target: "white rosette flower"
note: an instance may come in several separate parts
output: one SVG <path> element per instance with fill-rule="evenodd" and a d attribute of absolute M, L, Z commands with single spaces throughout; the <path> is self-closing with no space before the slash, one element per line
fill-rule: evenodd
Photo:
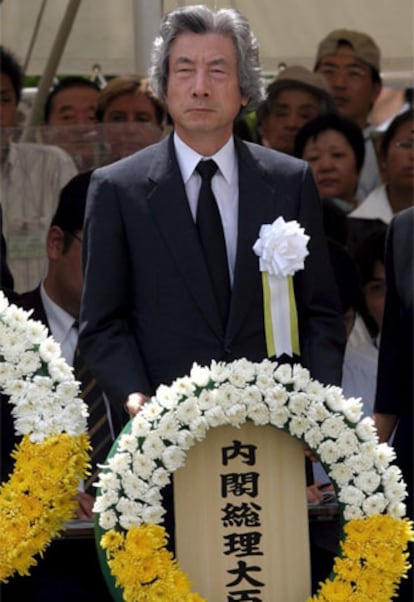
<path fill-rule="evenodd" d="M 328 408 L 334 412 L 342 412 L 345 404 L 345 399 L 341 388 L 335 386 L 331 386 L 326 389 L 325 395 L 325 402 Z"/>
<path fill-rule="evenodd" d="M 343 515 L 345 520 L 348 521 L 364 518 L 364 514 L 362 510 L 359 506 L 349 505 L 348 505 L 344 508 Z"/>
<path fill-rule="evenodd" d="M 60 347 L 58 343 L 54 341 L 52 337 L 48 337 L 48 338 L 41 342 L 39 348 L 39 353 L 42 360 L 49 364 L 54 361 L 60 359 Z"/>
<path fill-rule="evenodd" d="M 270 420 L 271 424 L 278 428 L 284 428 L 288 422 L 290 415 L 289 410 L 284 406 L 270 411 Z"/>
<path fill-rule="evenodd" d="M 119 524 L 123 530 L 127 531 L 133 528 L 134 527 L 138 527 L 143 522 L 134 514 L 120 514 L 118 520 Z"/>
<path fill-rule="evenodd" d="M 293 376 L 294 386 L 295 390 L 305 390 L 308 385 L 310 381 L 310 374 L 309 370 L 305 368 L 298 364 L 293 366 Z"/>
<path fill-rule="evenodd" d="M 192 396 L 195 390 L 195 386 L 189 377 L 181 377 L 175 380 L 172 387 L 175 394 L 176 394 L 180 397 L 188 397 Z"/>
<path fill-rule="evenodd" d="M 215 383 L 219 384 L 224 382 L 228 380 L 230 372 L 229 364 L 221 362 L 219 363 L 213 360 L 210 369 L 211 378 Z"/>
<path fill-rule="evenodd" d="M 345 417 L 350 423 L 355 424 L 359 422 L 363 414 L 363 406 L 361 398 L 355 398 L 351 397 L 346 399 L 342 410 Z"/>
<path fill-rule="evenodd" d="M 394 518 L 399 519 L 403 518 L 406 515 L 407 509 L 405 504 L 397 501 L 398 502 L 392 502 L 388 505 L 387 510 L 388 514 Z"/>
<path fill-rule="evenodd" d="M 301 438 L 306 431 L 308 426 L 308 420 L 303 416 L 293 416 L 289 423 L 289 431 L 292 436 L 296 437 Z"/>
<path fill-rule="evenodd" d="M 158 402 L 157 398 L 153 398 L 144 404 L 140 412 L 144 416 L 142 417 L 146 419 L 150 422 L 153 422 L 161 417 L 165 410 L 162 405 Z"/>
<path fill-rule="evenodd" d="M 117 524 L 117 514 L 112 510 L 108 510 L 106 511 L 100 512 L 99 519 L 99 524 L 101 528 L 105 530 L 109 530 L 115 528 Z"/>
<path fill-rule="evenodd" d="M 197 398 L 191 397 L 180 403 L 175 412 L 175 417 L 180 423 L 185 425 L 190 423 L 195 420 L 201 416 L 201 411 L 198 405 Z"/>
<path fill-rule="evenodd" d="M 308 412 L 308 417 L 311 422 L 316 423 L 321 423 L 330 417 L 330 413 L 322 402 L 318 401 L 314 401 L 309 405 Z"/>
<path fill-rule="evenodd" d="M 179 423 L 174 413 L 168 412 L 160 418 L 157 428 L 158 433 L 163 440 L 176 444 L 178 435 L 179 427 Z"/>
<path fill-rule="evenodd" d="M 281 277 L 292 276 L 295 272 L 304 268 L 304 260 L 308 254 L 307 245 L 309 238 L 296 221 L 285 222 L 283 218 L 279 217 L 271 224 L 265 224 L 260 227 L 259 236 L 253 247 L 254 252 L 259 256 L 260 271 Z"/>
<path fill-rule="evenodd" d="M 224 424 L 228 424 L 228 420 L 226 415 L 223 409 L 219 406 L 215 406 L 205 412 L 204 416 L 209 426 L 209 428 L 213 428 L 217 426 L 220 426 Z"/>
<path fill-rule="evenodd" d="M 139 477 L 131 471 L 128 471 L 123 474 L 121 479 L 122 487 L 126 496 L 131 500 L 137 500 L 142 498 L 147 488 L 147 483 L 143 479 Z"/>
<path fill-rule="evenodd" d="M 320 429 L 319 426 L 313 426 L 308 428 L 304 434 L 304 438 L 305 442 L 309 445 L 311 449 L 317 449 L 317 448 L 323 440 L 324 438 Z"/>
<path fill-rule="evenodd" d="M 376 446 L 375 451 L 375 457 L 374 462 L 376 467 L 382 470 L 386 469 L 396 457 L 395 450 L 390 446 L 386 443 L 381 443 Z"/>
<path fill-rule="evenodd" d="M 176 442 L 177 446 L 184 450 L 188 450 L 189 449 L 193 446 L 195 442 L 195 438 L 191 431 L 186 428 L 182 428 L 178 433 Z"/>
<path fill-rule="evenodd" d="M 308 404 L 308 400 L 306 396 L 302 393 L 291 393 L 289 397 L 288 407 L 293 414 L 304 415 L 307 411 Z"/>
<path fill-rule="evenodd" d="M 107 492 L 112 491 L 116 493 L 119 490 L 121 482 L 120 478 L 116 474 L 112 472 L 101 472 L 98 479 L 97 483 L 97 487 L 101 488 L 102 490 Z"/>
<path fill-rule="evenodd" d="M 348 456 L 357 452 L 359 448 L 359 442 L 353 430 L 347 427 L 346 427 L 344 431 L 340 433 L 337 439 L 337 444 L 341 451 L 341 455 Z"/>
<path fill-rule="evenodd" d="M 339 451 L 335 441 L 329 440 L 325 440 L 318 446 L 317 452 L 323 464 L 328 465 L 334 464 L 338 461 L 340 457 L 340 449 Z"/>
<path fill-rule="evenodd" d="M 274 373 L 275 379 L 281 383 L 282 385 L 286 385 L 293 384 L 293 380 L 292 367 L 287 364 L 282 364 L 277 367 Z"/>
<path fill-rule="evenodd" d="M 333 415 L 326 419 L 321 425 L 321 431 L 325 437 L 333 439 L 337 439 L 342 432 L 343 432 L 346 427 L 345 422 L 343 417 L 338 415 Z"/>
<path fill-rule="evenodd" d="M 151 430 L 151 425 L 149 421 L 143 416 L 141 412 L 132 419 L 131 428 L 131 432 L 133 436 L 139 439 L 147 437 Z"/>
<path fill-rule="evenodd" d="M 388 484 L 384 486 L 384 493 L 387 499 L 394 503 L 397 502 L 402 502 L 406 498 L 407 494 L 407 484 L 401 482 L 394 483 Z"/>
<path fill-rule="evenodd" d="M 396 483 L 402 480 L 402 471 L 397 465 L 393 464 L 386 468 L 382 475 L 382 482 L 385 487 Z"/>
<path fill-rule="evenodd" d="M 157 389 L 156 394 L 156 398 L 161 407 L 168 409 L 175 407 L 182 395 L 178 388 L 169 387 L 165 385 L 160 385 Z"/>
<path fill-rule="evenodd" d="M 164 442 L 156 431 L 151 431 L 147 436 L 142 444 L 142 453 L 147 455 L 151 459 L 155 459 L 161 457 L 162 454 L 166 447 Z"/>
<path fill-rule="evenodd" d="M 243 390 L 242 394 L 242 398 L 245 404 L 250 405 L 254 404 L 261 403 L 263 398 L 260 390 L 257 385 L 249 385 Z"/>
<path fill-rule="evenodd" d="M 133 455 L 137 451 L 138 447 L 138 442 L 136 438 L 132 434 L 128 433 L 124 433 L 119 439 L 118 444 L 118 451 L 122 452 L 126 451 Z"/>
<path fill-rule="evenodd" d="M 228 379 L 231 384 L 237 387 L 242 388 L 246 387 L 246 385 L 254 381 L 255 377 L 255 369 L 253 364 L 242 358 L 243 359 L 236 360 L 232 363 L 229 374 Z"/>
<path fill-rule="evenodd" d="M 275 410 L 279 408 L 284 406 L 289 400 L 289 396 L 285 389 L 281 385 L 275 384 L 272 389 L 266 390 L 264 397 L 265 401 L 268 405 L 271 410 Z"/>
<path fill-rule="evenodd" d="M 96 499 L 93 508 L 93 512 L 99 513 L 107 510 L 116 506 L 119 502 L 119 490 L 109 489 L 110 490 L 102 489 L 101 493 Z"/>
<path fill-rule="evenodd" d="M 170 473 L 163 467 L 158 467 L 152 472 L 150 480 L 150 485 L 158 488 L 162 488 L 166 486 L 170 481 Z"/>
<path fill-rule="evenodd" d="M 118 452 L 111 457 L 107 460 L 107 464 L 110 470 L 116 474 L 122 475 L 130 468 L 131 462 L 131 456 L 129 453 L 125 452 L 120 453 Z"/>
<path fill-rule="evenodd" d="M 147 524 L 160 524 L 162 521 L 166 511 L 161 504 L 156 504 L 151 506 L 144 508 L 142 514 L 142 521 Z"/>
<path fill-rule="evenodd" d="M 194 437 L 195 441 L 199 442 L 203 440 L 205 437 L 209 428 L 209 424 L 207 419 L 203 416 L 193 421 L 190 425 L 190 430 Z"/>

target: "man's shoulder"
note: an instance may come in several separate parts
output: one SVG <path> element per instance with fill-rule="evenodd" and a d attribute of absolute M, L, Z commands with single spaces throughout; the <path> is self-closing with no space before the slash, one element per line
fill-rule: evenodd
<path fill-rule="evenodd" d="M 238 140 L 237 147 L 240 152 L 242 158 L 250 157 L 253 161 L 257 162 L 268 170 L 276 170 L 277 173 L 285 173 L 285 174 L 302 172 L 306 167 L 306 162 L 301 159 L 292 156 L 273 149 L 271 149 L 255 143 L 246 141 Z"/>

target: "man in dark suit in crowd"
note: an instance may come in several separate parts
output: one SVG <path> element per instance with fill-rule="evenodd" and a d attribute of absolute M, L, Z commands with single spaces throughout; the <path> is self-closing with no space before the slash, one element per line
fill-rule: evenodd
<path fill-rule="evenodd" d="M 406 500 L 408 516 L 413 520 L 413 466 L 414 450 L 413 443 L 414 415 L 413 411 L 414 405 L 413 370 L 414 362 L 414 208 L 409 208 L 398 213 L 391 222 L 387 234 L 385 258 L 386 294 L 379 352 L 376 400 L 374 410 L 380 441 L 388 441 L 394 430 L 395 432 L 392 444 L 396 452 L 396 463 L 401 468 L 407 487 L 408 496 Z M 412 572 L 412 568 L 407 579 L 402 582 L 398 599 L 401 602 L 411 602 L 414 594 Z M 413 560 L 413 551 L 411 543 L 410 551 L 412 564 Z"/>
<path fill-rule="evenodd" d="M 211 360 L 230 361 L 241 357 L 260 362 L 266 355 L 261 277 L 258 260 L 252 249 L 262 224 L 270 224 L 280 215 L 286 220 L 297 220 L 311 238 L 304 269 L 293 277 L 298 312 L 301 356 L 293 358 L 310 368 L 312 375 L 326 383 L 339 383 L 345 334 L 322 229 L 320 204 L 310 171 L 306 163 L 232 137 L 233 120 L 242 112 L 251 110 L 262 97 L 261 76 L 256 42 L 244 17 L 231 9 L 214 12 L 204 6 L 179 8 L 163 18 L 160 37 L 155 40 L 151 80 L 156 93 L 166 104 L 174 125 L 174 133 L 163 141 L 115 164 L 96 170 L 91 178 L 85 222 L 85 278 L 81 312 L 80 345 L 91 370 L 111 399 L 135 413 L 159 385 L 189 372 L 192 363 L 209 364 Z M 231 297 L 226 318 L 222 324 L 195 222 L 197 198 L 202 180 L 195 169 L 200 159 L 213 158 L 219 167 L 211 182 L 223 224 L 231 286 Z"/>
<path fill-rule="evenodd" d="M 61 191 L 58 206 L 47 233 L 46 247 L 48 260 L 47 276 L 35 289 L 18 296 L 13 302 L 27 310 L 33 310 L 31 318 L 45 324 L 54 338 L 60 345 L 62 355 L 69 365 L 73 365 L 78 336 L 78 321 L 83 279 L 81 257 L 83 225 L 87 191 L 91 173 L 87 172 L 76 175 Z M 69 537 L 53 542 L 37 566 L 32 569 L 30 577 L 14 577 L 9 584 L 3 586 L 0 594 L 5 602 L 19 599 L 37 602 L 46 602 L 53 600 L 87 602 L 98 599 L 104 602 L 111 599 L 100 570 L 93 537 L 80 539 Z M 5 399 L 2 409 L 2 459 L 4 478 L 12 467 L 9 461 L 11 449 L 15 442 L 10 410 Z M 92 507 L 95 499 L 93 488 L 88 489 L 86 480 L 83 489 L 77 493 L 78 506 L 77 517 L 83 519 L 93 518 Z M 109 424 L 110 439 L 104 449 L 109 450 L 113 440 L 122 427 L 122 413 L 112 412 L 108 402 L 106 407 Z M 89 428 L 94 415 L 90 408 Z"/>

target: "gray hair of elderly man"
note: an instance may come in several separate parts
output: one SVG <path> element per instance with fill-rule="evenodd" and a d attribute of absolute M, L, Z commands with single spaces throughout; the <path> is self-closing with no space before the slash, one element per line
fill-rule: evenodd
<path fill-rule="evenodd" d="M 247 105 L 242 109 L 240 114 L 245 114 L 254 110 L 262 99 L 264 94 L 262 74 L 259 58 L 259 50 L 257 41 L 246 18 L 238 11 L 234 9 L 222 9 L 214 11 L 203 5 L 180 7 L 168 13 L 161 22 L 160 33 L 153 43 L 151 66 L 149 72 L 151 84 L 157 96 L 165 102 L 166 97 L 169 69 L 169 57 L 172 45 L 177 36 L 182 33 L 206 34 L 210 33 L 223 35 L 231 37 L 235 44 L 238 72 L 238 78 L 241 94 L 248 99 Z"/>

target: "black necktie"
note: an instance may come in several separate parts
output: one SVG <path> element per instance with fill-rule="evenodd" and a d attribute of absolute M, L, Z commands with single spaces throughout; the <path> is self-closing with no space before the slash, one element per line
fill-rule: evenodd
<path fill-rule="evenodd" d="M 85 480 L 84 487 L 85 491 L 95 496 L 96 488 L 91 486 L 97 479 L 100 470 L 97 465 L 104 463 L 112 445 L 113 439 L 111 431 L 105 402 L 102 391 L 94 378 L 84 363 L 78 349 L 76 349 L 74 359 L 74 375 L 76 380 L 80 381 L 81 385 L 81 397 L 85 402 L 88 408 L 89 413 L 88 422 L 88 434 L 92 449 L 90 453 L 91 459 L 91 475 Z"/>
<path fill-rule="evenodd" d="M 211 186 L 211 180 L 218 168 L 214 160 L 201 160 L 195 168 L 202 179 L 197 208 L 196 222 L 212 285 L 219 309 L 223 327 L 227 323 L 230 295 L 230 285 L 226 247 L 222 223 L 218 207 Z"/>

